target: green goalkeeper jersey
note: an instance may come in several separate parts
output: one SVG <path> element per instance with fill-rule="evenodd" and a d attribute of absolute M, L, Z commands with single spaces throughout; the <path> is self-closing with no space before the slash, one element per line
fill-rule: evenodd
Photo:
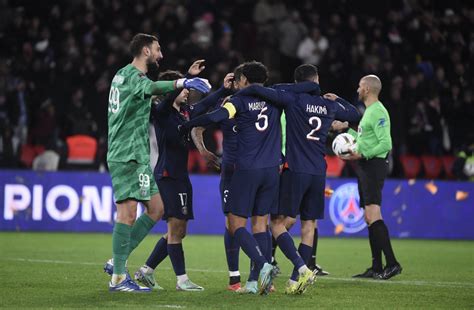
<path fill-rule="evenodd" d="M 117 72 L 112 81 L 109 95 L 108 116 L 108 147 L 107 162 L 126 162 L 133 160 L 142 164 L 148 164 L 150 151 L 148 127 L 151 107 L 151 96 L 157 94 L 163 94 L 174 90 L 174 81 L 164 81 L 154 82 L 148 79 L 146 75 L 131 64 L 128 64 Z"/>

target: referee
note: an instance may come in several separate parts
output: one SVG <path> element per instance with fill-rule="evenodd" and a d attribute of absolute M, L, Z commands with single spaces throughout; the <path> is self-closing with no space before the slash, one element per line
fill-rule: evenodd
<path fill-rule="evenodd" d="M 382 191 L 385 179 L 388 173 L 388 163 L 387 156 L 393 146 L 390 134 L 390 120 L 388 112 L 378 98 L 382 87 L 380 79 L 374 75 L 367 75 L 360 80 L 357 92 L 360 100 L 364 102 L 366 110 L 359 124 L 358 133 L 349 128 L 349 133 L 356 138 L 357 146 L 351 155 L 350 160 L 358 160 L 358 185 L 360 200 L 360 206 L 365 209 L 365 219 L 368 225 L 370 246 L 372 254 L 372 266 L 362 273 L 353 276 L 357 278 L 372 278 L 386 280 L 402 272 L 402 268 L 396 259 L 391 244 L 388 229 L 382 218 L 381 211 Z M 386 268 L 382 267 L 382 251 L 386 260 Z"/>

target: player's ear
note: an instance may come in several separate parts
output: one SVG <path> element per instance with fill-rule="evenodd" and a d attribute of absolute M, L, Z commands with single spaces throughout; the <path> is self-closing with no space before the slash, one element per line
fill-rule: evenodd
<path fill-rule="evenodd" d="M 148 57 L 149 55 L 150 57 L 151 52 L 150 48 L 148 46 L 144 46 L 142 49 L 143 54 Z"/>

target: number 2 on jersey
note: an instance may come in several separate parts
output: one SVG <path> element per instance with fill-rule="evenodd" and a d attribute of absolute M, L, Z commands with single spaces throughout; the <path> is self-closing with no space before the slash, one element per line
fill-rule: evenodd
<path fill-rule="evenodd" d="M 310 126 L 314 127 L 306 136 L 308 140 L 320 141 L 320 138 L 315 136 L 315 133 L 321 128 L 322 122 L 320 118 L 316 116 L 312 116 L 314 117 L 309 118 L 309 122 Z"/>

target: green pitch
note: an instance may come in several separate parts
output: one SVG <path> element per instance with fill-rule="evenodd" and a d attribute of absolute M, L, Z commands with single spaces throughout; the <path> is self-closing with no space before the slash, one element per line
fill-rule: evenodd
<path fill-rule="evenodd" d="M 109 294 L 107 285 L 109 277 L 102 272 L 103 263 L 111 256 L 111 235 L 100 234 L 16 233 L 0 233 L 0 307 L 23 308 L 29 307 L 48 308 L 131 308 L 226 308 L 230 309 L 239 308 L 253 309 L 260 308 L 397 308 L 474 308 L 474 242 L 448 241 L 394 240 L 393 244 L 398 258 L 404 267 L 403 274 L 388 281 L 352 280 L 350 276 L 363 270 L 369 265 L 369 254 L 368 241 L 363 239 L 320 239 L 318 262 L 332 274 L 327 277 L 318 278 L 317 284 L 301 296 L 284 296 L 284 285 L 291 270 L 290 265 L 278 250 L 277 257 L 283 272 L 275 283 L 277 291 L 267 296 L 241 296 L 225 290 L 228 278 L 223 248 L 223 238 L 218 236 L 190 236 L 185 239 L 184 247 L 186 254 L 187 273 L 194 282 L 205 287 L 205 292 L 175 292 L 175 278 L 168 258 L 159 268 L 156 274 L 158 282 L 167 291 L 156 291 L 150 294 Z M 159 236 L 153 234 L 145 240 L 132 255 L 129 261 L 129 268 L 132 273 L 144 262 Z M 245 254 L 241 253 L 241 270 L 246 278 L 249 264 Z"/>

